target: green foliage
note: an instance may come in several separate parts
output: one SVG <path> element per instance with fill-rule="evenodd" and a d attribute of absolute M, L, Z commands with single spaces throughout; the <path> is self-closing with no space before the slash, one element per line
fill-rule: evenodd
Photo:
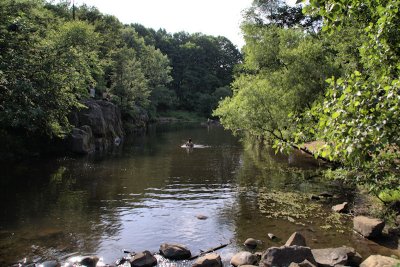
<path fill-rule="evenodd" d="M 400 190 L 384 190 L 379 193 L 379 198 L 385 202 L 390 203 L 388 202 L 392 202 L 399 201 L 400 199 Z"/>
<path fill-rule="evenodd" d="M 265 138 L 269 140 L 278 139 L 286 139 L 292 127 L 292 121 L 288 118 L 289 114 L 299 114 L 309 107 L 325 90 L 324 77 L 328 76 L 335 72 L 329 51 L 325 48 L 323 40 L 307 33 L 300 29 L 283 29 L 273 25 L 262 26 L 245 23 L 242 28 L 246 39 L 246 44 L 243 50 L 245 54 L 245 59 L 242 69 L 242 74 L 238 76 L 233 84 L 234 92 L 233 96 L 222 101 L 214 113 L 215 116 L 219 116 L 223 125 L 235 132 L 246 131 L 252 135 Z"/>
<path fill-rule="evenodd" d="M 173 81 L 167 85 L 168 89 L 174 91 L 178 99 L 177 108 L 197 112 L 208 117 L 219 99 L 215 99 L 213 95 L 218 88 L 229 86 L 233 79 L 233 70 L 235 65 L 241 61 L 241 55 L 238 50 L 229 40 L 224 37 L 216 37 L 204 35 L 199 33 L 193 34 L 182 32 L 171 35 L 164 30 L 155 31 L 144 27 L 138 24 L 132 25 L 147 44 L 153 45 L 168 56 L 170 60 L 172 68 L 171 76 L 172 74 Z"/>
<path fill-rule="evenodd" d="M 400 23 L 399 9 L 400 5 L 399 1 L 373 1 L 363 2 L 362 1 L 324 1 L 323 6 L 317 1 L 310 1 L 311 5 L 307 10 L 320 14 L 324 19 L 324 30 L 332 34 L 349 30 L 349 22 L 356 23 L 360 28 L 360 34 L 364 36 L 359 43 L 357 57 L 352 57 L 358 60 L 351 68 L 345 69 L 345 74 L 341 78 L 334 77 L 329 80 L 330 86 L 323 101 L 313 108 L 312 115 L 318 118 L 318 123 L 316 127 L 316 137 L 326 141 L 326 146 L 319 152 L 334 160 L 342 162 L 347 167 L 358 171 L 355 177 L 360 183 L 367 184 L 373 192 L 377 193 L 386 188 L 398 189 L 400 185 L 398 180 L 400 155 L 399 151 L 400 139 L 398 134 L 399 130 L 400 70 L 400 36 L 398 30 Z"/>
<path fill-rule="evenodd" d="M 124 25 L 116 17 L 102 14 L 98 9 L 84 5 L 76 6 L 74 19 L 70 1 L 47 2 L 43 0 L 5 0 L 0 2 L 0 124 L 3 136 L 18 136 L 24 139 L 34 136 L 43 141 L 52 137 L 62 138 L 69 134 L 72 127 L 67 116 L 73 111 L 84 107 L 81 103 L 88 95 L 88 88 L 95 88 L 98 96 L 104 97 L 103 92 L 121 107 L 123 118 L 133 125 L 139 124 L 149 117 L 147 113 L 182 108 L 209 116 L 219 99 L 229 94 L 227 87 L 231 83 L 234 65 L 241 59 L 240 53 L 228 39 L 197 34 L 178 33 L 172 35 L 163 30 L 155 31 L 139 25 Z"/>
<path fill-rule="evenodd" d="M 96 41 L 96 36 L 91 27 L 84 23 L 70 23 L 59 20 L 43 7 L 43 1 L 1 1 L 0 8 L 2 15 L 0 19 L 0 47 L 2 47 L 0 70 L 1 75 L 0 88 L 2 97 L 0 101 L 1 112 L 0 121 L 2 128 L 12 131 L 18 131 L 28 135 L 35 134 L 53 136 L 63 136 L 68 132 L 70 127 L 67 116 L 72 109 L 80 107 L 78 99 L 86 93 L 87 83 L 92 82 L 91 73 L 98 72 L 96 53 L 90 51 L 91 44 L 87 42 Z"/>

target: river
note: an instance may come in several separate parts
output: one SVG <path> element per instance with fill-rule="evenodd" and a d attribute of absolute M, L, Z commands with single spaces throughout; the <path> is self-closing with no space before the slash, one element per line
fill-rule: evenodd
<path fill-rule="evenodd" d="M 123 250 L 157 252 L 162 242 L 177 242 L 187 245 L 194 255 L 211 247 L 232 242 L 227 247 L 219 251 L 226 265 L 234 253 L 244 249 L 243 242 L 250 237 L 261 240 L 258 251 L 274 246 L 281 246 L 294 231 L 299 231 L 305 236 L 309 247 L 321 248 L 345 245 L 353 246 L 364 256 L 375 253 L 390 255 L 393 251 L 379 246 L 375 243 L 361 238 L 351 230 L 351 217 L 331 213 L 331 206 L 353 197 L 336 183 L 320 181 L 315 175 L 321 167 L 317 162 L 296 153 L 290 156 L 276 155 L 269 149 L 260 150 L 250 145 L 244 145 L 228 132 L 217 126 L 201 127 L 190 125 L 152 126 L 147 133 L 125 141 L 122 147 L 103 155 L 49 159 L 36 159 L 17 164 L 1 165 L 3 175 L 0 181 L 0 266 L 6 266 L 25 260 L 29 262 L 40 262 L 47 259 L 62 259 L 71 253 L 99 255 L 105 263 L 112 263 L 123 255 Z M 333 193 L 335 197 L 314 201 L 310 200 L 310 196 L 325 191 Z M 189 149 L 180 147 L 190 137 L 196 143 L 206 147 Z M 267 233 L 272 233 L 278 238 L 270 240 Z M 207 216 L 205 220 L 198 219 L 199 215 Z"/>

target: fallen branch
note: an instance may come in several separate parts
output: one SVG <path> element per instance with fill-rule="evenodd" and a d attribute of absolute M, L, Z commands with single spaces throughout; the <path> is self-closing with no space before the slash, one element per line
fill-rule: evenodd
<path fill-rule="evenodd" d="M 232 243 L 225 243 L 227 244 L 222 244 L 216 247 L 214 247 L 206 251 L 201 251 L 201 253 L 197 255 L 193 256 L 188 260 L 192 260 L 197 258 L 208 253 L 213 252 L 217 250 L 221 249 L 227 246 Z"/>

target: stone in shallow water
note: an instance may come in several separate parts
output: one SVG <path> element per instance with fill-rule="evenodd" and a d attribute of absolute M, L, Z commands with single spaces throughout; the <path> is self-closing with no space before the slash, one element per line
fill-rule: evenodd
<path fill-rule="evenodd" d="M 136 254 L 131 258 L 130 263 L 132 267 L 151 267 L 157 265 L 157 259 L 148 251 L 144 251 Z"/>
<path fill-rule="evenodd" d="M 319 266 L 333 266 L 342 265 L 359 266 L 363 258 L 356 252 L 354 248 L 344 246 L 337 248 L 315 249 L 312 250 L 312 253 Z"/>
<path fill-rule="evenodd" d="M 344 202 L 341 204 L 339 204 L 332 207 L 332 210 L 335 212 L 341 213 L 345 213 L 348 212 L 348 202 Z"/>
<path fill-rule="evenodd" d="M 196 267 L 222 267 L 222 263 L 221 258 L 218 254 L 214 253 L 210 253 L 212 254 L 208 254 L 197 259 L 193 265 L 191 266 Z"/>
<path fill-rule="evenodd" d="M 166 258 L 174 260 L 183 260 L 188 259 L 191 257 L 191 253 L 189 249 L 185 246 L 181 244 L 169 243 L 165 243 L 160 246 L 160 253 Z"/>
<path fill-rule="evenodd" d="M 208 219 L 208 217 L 204 215 L 200 214 L 195 216 L 197 217 L 196 218 L 200 220 L 204 220 Z"/>
<path fill-rule="evenodd" d="M 258 260 L 257 256 L 251 253 L 246 251 L 243 251 L 238 253 L 233 256 L 230 262 L 234 267 L 245 265 L 254 265 L 256 264 Z"/>
<path fill-rule="evenodd" d="M 258 244 L 257 240 L 256 240 L 252 238 L 248 238 L 244 243 L 245 246 L 251 249 L 255 249 L 256 248 Z"/>
<path fill-rule="evenodd" d="M 291 246 L 295 245 L 300 246 L 306 246 L 306 241 L 303 235 L 302 235 L 298 232 L 294 232 L 289 238 L 285 244 L 285 246 Z"/>
<path fill-rule="evenodd" d="M 356 231 L 362 235 L 367 238 L 372 238 L 380 236 L 385 225 L 385 222 L 379 219 L 370 218 L 363 216 L 358 216 L 353 219 L 353 224 L 355 232 Z"/>
<path fill-rule="evenodd" d="M 400 264 L 400 260 L 392 258 L 379 255 L 370 255 L 366 260 L 361 263 L 360 267 L 388 267 L 397 266 Z"/>

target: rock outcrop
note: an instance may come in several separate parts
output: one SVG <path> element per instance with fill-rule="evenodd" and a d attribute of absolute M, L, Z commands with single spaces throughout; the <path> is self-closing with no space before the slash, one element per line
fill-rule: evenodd
<path fill-rule="evenodd" d="M 69 149 L 75 153 L 86 154 L 96 151 L 102 151 L 116 145 L 119 145 L 123 137 L 123 132 L 120 112 L 118 107 L 109 101 L 88 99 L 82 103 L 87 107 L 70 115 L 70 123 L 75 126 L 68 140 Z"/>

